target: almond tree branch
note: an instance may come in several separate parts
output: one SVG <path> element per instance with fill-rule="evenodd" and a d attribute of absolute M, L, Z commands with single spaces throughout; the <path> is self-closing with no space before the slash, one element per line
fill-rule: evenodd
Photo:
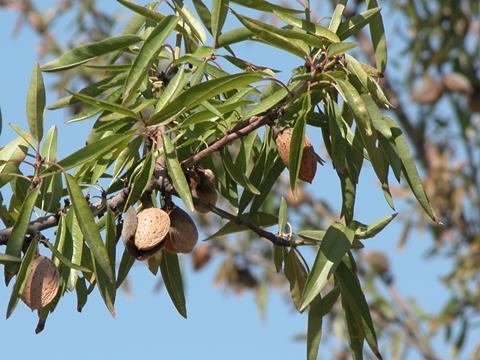
<path fill-rule="evenodd" d="M 259 116 L 253 116 L 247 122 L 239 124 L 232 129 L 223 137 L 217 140 L 204 149 L 192 155 L 181 163 L 184 168 L 194 165 L 202 159 L 220 150 L 228 144 L 240 138 L 265 125 L 270 124 L 278 117 L 282 110 L 281 108 L 274 108 Z M 210 210 L 219 216 L 230 220 L 239 225 L 245 226 L 256 233 L 261 237 L 265 238 L 278 245 L 285 246 L 299 245 L 304 242 L 299 239 L 299 243 L 289 241 L 270 232 L 266 231 L 260 227 L 214 206 Z M 126 202 L 130 192 L 130 187 L 126 186 L 119 192 L 106 201 L 102 201 L 91 206 L 92 212 L 100 216 L 105 212 L 107 207 L 115 211 L 121 209 Z M 160 160 L 156 165 L 156 170 L 149 187 L 146 191 L 159 190 L 174 195 L 175 191 Z M 28 227 L 27 234 L 33 235 L 44 230 L 57 226 L 60 217 L 59 214 L 51 214 L 32 221 Z M 4 229 L 0 230 L 0 245 L 6 245 L 10 236 L 12 231 L 12 226 Z"/>

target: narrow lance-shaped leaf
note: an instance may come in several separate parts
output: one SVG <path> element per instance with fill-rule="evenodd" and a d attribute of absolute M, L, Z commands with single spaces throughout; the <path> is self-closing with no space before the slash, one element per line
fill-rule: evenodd
<path fill-rule="evenodd" d="M 27 95 L 27 118 L 31 134 L 39 143 L 43 136 L 43 129 L 44 113 L 46 101 L 45 90 L 43 79 L 40 67 L 38 63 L 35 63 Z"/>
<path fill-rule="evenodd" d="M 312 268 L 310 272 L 303 292 L 301 310 L 305 309 L 321 291 L 327 283 L 336 268 L 340 263 L 343 257 L 351 248 L 354 238 L 354 232 L 350 229 L 338 223 L 333 223 L 328 229 L 323 239 Z"/>
<path fill-rule="evenodd" d="M 86 146 L 63 159 L 59 162 L 57 166 L 52 165 L 43 175 L 59 172 L 60 169 L 67 170 L 78 166 L 90 161 L 98 159 L 105 154 L 111 151 L 112 148 L 120 147 L 122 143 L 127 141 L 131 136 L 131 132 L 123 135 L 112 135 L 104 138 Z"/>
<path fill-rule="evenodd" d="M 337 33 L 341 40 L 343 40 L 357 33 L 366 25 L 371 21 L 372 17 L 380 11 L 380 7 L 375 7 L 377 8 L 372 8 L 365 11 L 352 17 L 345 22 L 341 23 L 337 31 Z"/>
<path fill-rule="evenodd" d="M 139 36 L 133 35 L 122 35 L 120 36 L 112 37 L 100 41 L 75 48 L 64 53 L 58 58 L 53 60 L 42 66 L 41 71 L 50 72 L 64 70 L 78 66 L 96 57 L 118 50 L 128 47 L 142 40 Z"/>
<path fill-rule="evenodd" d="M 302 261 L 301 261 L 296 249 L 292 248 L 288 253 L 285 259 L 285 266 L 284 271 L 287 278 L 290 284 L 290 292 L 292 300 L 297 310 L 301 311 L 302 297 L 302 293 L 304 289 L 308 274 Z"/>
<path fill-rule="evenodd" d="M 285 231 L 285 228 L 287 224 L 288 216 L 288 210 L 287 203 L 284 197 L 282 197 L 279 209 L 278 224 L 279 233 Z"/>
<path fill-rule="evenodd" d="M 117 113 L 131 118 L 138 119 L 138 115 L 133 111 L 128 108 L 109 101 L 89 96 L 84 94 L 73 92 L 67 89 L 66 91 L 79 100 L 96 108 L 103 111 L 109 111 L 113 113 Z"/>
<path fill-rule="evenodd" d="M 237 74 L 229 75 L 203 82 L 192 87 L 185 91 L 170 103 L 164 107 L 161 111 L 155 114 L 148 120 L 148 124 L 151 125 L 175 118 L 179 114 L 189 110 L 207 100 L 222 93 L 241 88 L 254 82 L 262 80 L 263 76 L 259 74 L 249 73 L 241 73 Z"/>
<path fill-rule="evenodd" d="M 211 24 L 212 23 L 211 18 L 211 13 L 208 7 L 204 4 L 202 0 L 194 0 L 192 1 L 196 11 L 204 25 L 210 33 L 212 33 L 212 29 Z"/>
<path fill-rule="evenodd" d="M 422 180 L 419 174 L 405 138 L 400 128 L 393 119 L 384 116 L 385 121 L 387 121 L 390 126 L 393 138 L 395 142 L 397 153 L 402 163 L 402 167 L 404 175 L 411 189 L 421 206 L 432 220 L 438 223 L 438 220 L 431 206 L 423 185 Z"/>
<path fill-rule="evenodd" d="M 4 264 L 4 265 L 12 263 L 19 264 L 21 263 L 22 259 L 19 257 L 14 256 L 5 254 L 0 254 L 0 264 Z"/>
<path fill-rule="evenodd" d="M 164 150 L 166 157 L 166 163 L 169 175 L 172 180 L 174 187 L 181 198 L 185 205 L 189 210 L 194 211 L 193 202 L 191 194 L 189 185 L 186 180 L 185 175 L 181 166 L 177 158 L 175 153 L 174 148 L 168 136 L 163 135 Z"/>
<path fill-rule="evenodd" d="M 361 328 L 370 347 L 374 354 L 380 359 L 382 358 L 379 351 L 378 346 L 377 339 L 372 319 L 370 313 L 369 307 L 364 294 L 361 288 L 360 283 L 357 277 L 348 267 L 344 262 L 341 262 L 335 272 L 335 274 L 340 284 L 342 299 L 345 299 L 351 308 L 353 315 L 353 321 L 357 321 L 357 327 Z"/>
<path fill-rule="evenodd" d="M 124 207 L 125 211 L 127 209 L 137 201 L 138 201 L 141 196 L 151 182 L 151 178 L 153 174 L 155 163 L 155 159 L 152 155 L 152 153 L 148 153 L 146 157 L 144 162 L 142 163 L 142 167 L 140 171 L 134 178 L 132 187 Z"/>
<path fill-rule="evenodd" d="M 21 251 L 24 243 L 24 239 L 27 232 L 30 220 L 34 206 L 38 197 L 40 188 L 36 186 L 27 196 L 24 201 L 16 222 L 14 226 L 6 247 L 6 254 L 18 257 L 21 255 Z M 18 264 L 10 264 L 5 267 L 5 278 L 7 284 L 18 269 Z"/>
<path fill-rule="evenodd" d="M 76 216 L 80 219 L 79 224 L 86 242 L 92 253 L 98 265 L 103 269 L 110 282 L 114 283 L 114 277 L 106 248 L 102 241 L 100 234 L 94 220 L 93 215 L 81 190 L 75 179 L 69 174 L 65 174 L 65 178 L 67 183 L 67 188 Z"/>
<path fill-rule="evenodd" d="M 372 134 L 372 130 L 371 121 L 367 109 L 366 105 L 360 95 L 356 89 L 348 80 L 342 79 L 336 79 L 338 85 L 337 89 L 352 110 L 359 126 L 363 128 L 366 134 L 369 136 Z"/>
<path fill-rule="evenodd" d="M 215 45 L 217 45 L 218 37 L 220 34 L 222 29 L 225 22 L 228 11 L 228 7 L 229 1 L 227 0 L 212 0 L 211 23 L 211 27 Z"/>
<path fill-rule="evenodd" d="M 17 275 L 16 281 L 13 287 L 10 299 L 7 308 L 7 312 L 6 314 L 7 320 L 13 312 L 18 302 L 20 296 L 24 288 L 30 272 L 30 267 L 31 263 L 35 257 L 37 250 L 38 240 L 34 239 L 30 244 L 24 257 L 21 264 L 20 269 Z"/>
<path fill-rule="evenodd" d="M 286 14 L 283 12 L 274 10 L 274 14 L 280 18 L 284 22 L 289 25 L 300 28 L 310 33 L 311 33 L 335 43 L 340 41 L 339 37 L 335 33 L 329 29 L 322 26 L 318 24 Z"/>
<path fill-rule="evenodd" d="M 166 251 L 162 251 L 162 257 L 160 265 L 161 272 L 164 283 L 167 290 L 169 294 L 171 299 L 179 313 L 185 318 L 187 317 L 186 303 L 185 298 L 183 286 L 183 282 L 179 264 L 177 254 L 173 254 Z"/>
<path fill-rule="evenodd" d="M 318 352 L 320 344 L 322 328 L 322 312 L 324 304 L 320 295 L 318 295 L 312 302 L 310 306 L 308 315 L 307 336 L 307 360 L 317 360 Z"/>
<path fill-rule="evenodd" d="M 160 22 L 153 30 L 144 43 L 134 61 L 127 76 L 127 77 L 124 89 L 123 102 L 125 105 L 131 99 L 146 77 L 153 63 L 156 59 L 162 47 L 165 40 L 176 26 L 179 19 L 175 15 L 164 17 Z"/>
<path fill-rule="evenodd" d="M 304 144 L 305 135 L 306 121 L 307 115 L 310 110 L 311 104 L 311 98 L 309 93 L 303 98 L 302 108 L 301 112 L 296 121 L 293 130 L 291 139 L 289 153 L 290 151 L 289 160 L 290 186 L 293 192 L 294 192 L 302 160 Z"/>
<path fill-rule="evenodd" d="M 385 32 L 382 16 L 380 11 L 372 16 L 369 26 L 370 30 L 371 37 L 373 45 L 376 63 L 378 70 L 383 73 L 385 70 L 387 62 L 387 50 Z M 377 0 L 366 0 L 366 2 L 368 9 L 378 8 L 378 4 Z"/>

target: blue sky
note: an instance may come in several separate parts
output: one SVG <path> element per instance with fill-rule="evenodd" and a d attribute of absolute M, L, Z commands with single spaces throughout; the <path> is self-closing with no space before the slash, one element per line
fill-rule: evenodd
<path fill-rule="evenodd" d="M 20 303 L 10 320 L 0 320 L 0 332 L 2 336 L 2 355 L 25 359 L 35 356 L 47 357 L 52 360 L 63 359 L 84 359 L 86 354 L 93 359 L 107 356 L 117 359 L 129 359 L 134 356 L 148 356 L 182 359 L 194 357 L 216 359 L 274 358 L 279 360 L 304 358 L 306 344 L 293 341 L 293 337 L 304 332 L 306 328 L 306 316 L 297 314 L 289 304 L 275 292 L 271 293 L 265 321 L 260 320 L 253 295 L 249 294 L 238 297 L 211 285 L 217 263 L 210 264 L 202 273 L 193 273 L 190 268 L 189 257 L 184 257 L 184 265 L 189 319 L 185 320 L 177 314 L 166 293 L 152 291 L 157 281 L 142 264 L 136 265 L 131 273 L 132 297 L 119 293 L 117 304 L 117 319 L 111 317 L 97 293 L 90 298 L 82 314 L 76 313 L 76 300 L 74 294 L 67 296 L 49 319 L 45 331 L 40 335 L 35 335 L 36 316 Z M 25 109 L 25 96 L 34 62 L 37 58 L 36 47 L 39 39 L 27 28 L 14 38 L 11 31 L 17 18 L 12 13 L 1 10 L 0 15 L 0 45 L 3 50 L 0 60 L 0 106 L 3 116 L 3 130 L 0 140 L 1 147 L 15 136 L 7 124 L 12 121 L 26 130 Z M 389 252 L 398 286 L 405 296 L 415 296 L 427 311 L 434 311 L 442 305 L 447 295 L 438 281 L 440 275 L 447 273 L 449 264 L 444 261 L 425 261 L 424 255 L 430 241 L 427 237 L 414 234 L 403 252 L 398 252 L 395 248 L 401 227 L 397 221 L 377 237 L 366 242 L 367 249 L 381 249 Z M 357 218 L 363 222 L 370 222 L 390 213 L 371 171 L 367 169 L 363 174 L 359 191 Z M 60 154 L 65 155 L 82 144 L 89 127 L 84 123 L 63 125 L 63 112 L 47 112 L 46 129 L 54 123 L 59 126 Z M 313 187 L 314 192 L 340 206 L 339 185 L 330 162 L 318 171 Z M 250 46 L 245 49 L 248 58 L 260 64 L 282 69 L 298 66 L 288 57 L 280 57 L 257 46 Z M 0 309 L 6 309 L 11 288 L 0 285 Z M 320 148 L 320 134 L 309 133 L 315 144 Z M 51 103 L 57 96 L 50 91 L 47 103 Z M 322 352 L 325 358 L 330 358 L 329 348 L 325 347 Z M 59 24 L 58 31 L 67 31 L 66 24 Z M 48 84 L 52 79 L 51 75 L 45 75 Z M 404 205 L 399 210 L 407 211 Z M 243 48 L 237 48 L 240 54 Z"/>

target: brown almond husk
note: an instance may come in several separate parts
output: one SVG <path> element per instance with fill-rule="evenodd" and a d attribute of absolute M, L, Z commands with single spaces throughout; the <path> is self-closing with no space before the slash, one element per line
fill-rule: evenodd
<path fill-rule="evenodd" d="M 193 197 L 197 198 L 206 202 L 212 205 L 216 205 L 218 198 L 218 194 L 216 190 L 214 185 L 214 181 L 215 177 L 213 173 L 210 169 L 197 169 L 197 173 L 198 177 L 196 180 L 192 178 L 190 184 Z M 200 204 L 195 204 L 194 207 L 198 212 L 207 213 L 211 210 L 208 207 Z"/>
<path fill-rule="evenodd" d="M 304 139 L 304 144 L 302 157 L 299 172 L 298 178 L 303 181 L 310 183 L 312 182 L 315 176 L 317 168 L 317 161 L 314 149 L 309 139 L 306 135 Z M 283 163 L 287 166 L 289 165 L 290 155 L 290 147 L 293 129 L 291 128 L 286 128 L 283 132 L 279 133 L 275 139 L 279 155 Z"/>
<path fill-rule="evenodd" d="M 211 257 L 211 250 L 209 245 L 205 243 L 203 243 L 196 247 L 195 251 L 193 251 L 191 260 L 193 268 L 196 272 L 202 268 L 210 261 Z"/>
<path fill-rule="evenodd" d="M 185 211 L 178 207 L 175 207 L 170 213 L 170 227 L 165 244 L 165 250 L 174 253 L 188 253 L 192 251 L 198 240 L 198 231 L 195 224 L 190 216 Z"/>
<path fill-rule="evenodd" d="M 447 74 L 443 76 L 442 81 L 445 87 L 451 91 L 460 93 L 465 94 L 470 94 L 473 92 L 473 88 L 468 78 L 462 74 L 454 72 L 454 73 Z"/>
<path fill-rule="evenodd" d="M 135 232 L 134 243 L 136 247 L 139 251 L 147 251 L 156 248 L 160 243 L 164 241 L 170 227 L 170 218 L 168 214 L 161 209 L 155 208 L 147 208 L 138 213 L 137 218 L 137 222 L 138 224 Z"/>
<path fill-rule="evenodd" d="M 33 310 L 36 310 L 44 308 L 52 302 L 58 293 L 60 279 L 58 270 L 54 263 L 48 258 L 44 256 L 37 256 L 32 262 L 30 266 L 30 272 L 21 295 L 21 298 L 24 303 Z"/>
<path fill-rule="evenodd" d="M 412 100 L 421 104 L 428 104 L 435 103 L 443 94 L 444 88 L 442 83 L 428 74 L 419 81 L 413 90 L 411 94 L 411 98 Z"/>

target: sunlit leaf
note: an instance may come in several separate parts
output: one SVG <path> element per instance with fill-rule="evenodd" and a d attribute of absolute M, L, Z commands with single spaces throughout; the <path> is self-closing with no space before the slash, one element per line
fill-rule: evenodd
<path fill-rule="evenodd" d="M 179 19 L 175 16 L 167 16 L 159 22 L 157 26 L 153 30 L 143 44 L 138 54 L 135 58 L 126 79 L 124 90 L 123 103 L 124 104 L 128 103 L 130 99 L 134 96 L 141 84 L 145 79 L 153 63 L 156 59 L 163 45 L 164 41 L 174 29 L 177 24 Z"/>
<path fill-rule="evenodd" d="M 64 70 L 75 67 L 95 58 L 96 57 L 126 48 L 142 40 L 141 38 L 135 35 L 120 35 L 78 47 L 64 53 L 59 57 L 47 63 L 41 67 L 41 71 L 50 72 Z"/>
<path fill-rule="evenodd" d="M 31 217 L 40 189 L 39 187 L 36 187 L 30 191 L 24 201 L 16 222 L 14 225 L 6 247 L 5 253 L 12 256 L 19 257 L 24 243 L 24 239 L 27 232 Z M 8 283 L 11 277 L 19 269 L 18 264 L 10 264 L 5 267 L 6 282 Z"/>
<path fill-rule="evenodd" d="M 69 174 L 65 174 L 65 178 L 67 185 L 68 192 L 70 196 L 74 211 L 78 219 L 80 219 L 79 224 L 85 239 L 94 257 L 97 264 L 102 268 L 110 282 L 114 283 L 114 277 L 106 248 L 102 240 L 94 220 L 93 215 L 83 194 L 82 193 L 80 188 L 75 179 Z"/>
<path fill-rule="evenodd" d="M 39 64 L 35 63 L 27 95 L 27 118 L 31 134 L 39 143 L 43 137 L 43 131 L 44 113 L 46 101 L 45 89 L 42 75 Z"/>
<path fill-rule="evenodd" d="M 13 287 L 11 295 L 7 308 L 6 318 L 9 318 L 13 312 L 18 302 L 20 296 L 24 288 L 30 272 L 30 266 L 36 254 L 38 241 L 39 240 L 33 239 L 29 245 L 21 264 L 17 276 L 16 281 Z"/>
<path fill-rule="evenodd" d="M 302 303 L 300 309 L 302 310 L 307 307 L 326 285 L 335 270 L 342 260 L 343 256 L 350 250 L 354 239 L 354 232 L 350 229 L 338 223 L 333 223 L 328 229 L 323 239 L 315 260 L 311 271 L 308 276 L 307 282 L 302 297 Z"/>
<path fill-rule="evenodd" d="M 193 202 L 189 185 L 185 177 L 185 175 L 175 153 L 173 145 L 168 137 L 168 136 L 163 135 L 163 140 L 166 159 L 166 163 L 169 175 L 177 192 L 181 198 L 185 205 L 189 210 L 194 211 Z"/>

